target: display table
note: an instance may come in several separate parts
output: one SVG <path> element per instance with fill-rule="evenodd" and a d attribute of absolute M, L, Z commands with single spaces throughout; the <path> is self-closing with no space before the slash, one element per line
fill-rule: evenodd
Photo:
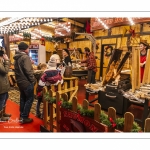
<path fill-rule="evenodd" d="M 77 77 L 81 77 L 89 75 L 88 74 L 88 70 L 72 70 L 72 76 Z"/>
<path fill-rule="evenodd" d="M 116 109 L 116 113 L 121 116 L 123 117 L 124 115 L 128 110 L 128 109 L 132 104 L 135 105 L 142 107 L 143 109 L 142 119 L 136 118 L 134 118 L 135 121 L 139 123 L 141 123 L 143 131 L 144 129 L 145 119 L 149 117 L 150 110 L 148 105 L 149 101 L 150 100 L 146 98 L 143 102 L 133 101 L 132 101 L 129 99 L 124 97 L 122 94 L 116 93 L 115 94 L 113 93 L 115 95 L 111 95 L 107 93 L 104 91 L 99 91 L 98 94 L 98 102 L 101 106 L 102 109 L 106 110 L 110 107 L 114 107 Z"/>

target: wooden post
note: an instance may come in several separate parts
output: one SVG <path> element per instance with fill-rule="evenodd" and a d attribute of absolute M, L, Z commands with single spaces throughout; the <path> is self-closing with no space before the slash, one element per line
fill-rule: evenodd
<path fill-rule="evenodd" d="M 50 127 L 50 131 L 54 132 L 53 131 L 53 113 L 54 115 L 53 108 L 53 104 L 49 104 L 49 110 L 50 108 L 49 113 L 50 111 L 49 117 Z M 49 94 L 51 98 L 52 96 L 52 90 L 49 90 Z"/>
<path fill-rule="evenodd" d="M 113 107 L 109 107 L 108 110 L 108 118 L 113 118 L 111 119 L 116 120 L 116 111 Z"/>
<path fill-rule="evenodd" d="M 68 97 L 67 93 L 65 93 L 61 95 L 61 97 L 64 101 L 68 101 Z"/>
<path fill-rule="evenodd" d="M 149 84 L 150 82 L 150 66 L 149 68 L 150 64 L 150 53 L 148 49 L 148 51 L 146 61 L 144 73 L 143 78 L 142 84 Z"/>
<path fill-rule="evenodd" d="M 147 118 L 145 121 L 144 133 L 145 132 L 150 132 L 150 118 Z"/>
<path fill-rule="evenodd" d="M 77 112 L 77 97 L 73 97 L 72 102 L 72 111 Z"/>
<path fill-rule="evenodd" d="M 6 53 L 8 57 L 9 59 L 10 57 L 10 48 L 9 35 L 8 34 L 4 34 L 4 41 Z"/>
<path fill-rule="evenodd" d="M 94 104 L 94 120 L 98 121 L 99 123 L 100 121 L 100 117 L 101 109 L 101 105 L 99 103 L 95 103 L 97 104 Z"/>
<path fill-rule="evenodd" d="M 135 92 L 135 90 L 140 88 L 140 54 L 139 50 L 135 47 L 132 47 L 132 92 Z"/>
<path fill-rule="evenodd" d="M 85 98 L 83 101 L 82 107 L 83 105 L 83 109 L 88 109 L 89 103 Z"/>
<path fill-rule="evenodd" d="M 57 132 L 60 132 L 60 106 L 58 105 L 59 99 L 60 101 L 60 96 L 59 92 L 56 92 L 56 126 Z"/>
<path fill-rule="evenodd" d="M 132 113 L 128 112 L 126 112 L 124 116 L 125 119 L 124 124 L 124 132 L 131 132 L 132 126 L 133 128 L 134 117 Z"/>

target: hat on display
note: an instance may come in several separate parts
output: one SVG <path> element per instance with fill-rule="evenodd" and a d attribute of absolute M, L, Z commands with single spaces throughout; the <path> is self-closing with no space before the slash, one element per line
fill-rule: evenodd
<path fill-rule="evenodd" d="M 48 67 L 56 67 L 57 66 L 56 61 L 54 57 L 53 57 L 49 60 L 48 65 Z"/>
<path fill-rule="evenodd" d="M 20 50 L 24 50 L 28 49 L 29 46 L 25 43 L 24 42 L 20 42 L 18 46 L 19 51 Z"/>
<path fill-rule="evenodd" d="M 69 56 L 70 54 L 68 49 L 67 49 L 63 49 Z"/>

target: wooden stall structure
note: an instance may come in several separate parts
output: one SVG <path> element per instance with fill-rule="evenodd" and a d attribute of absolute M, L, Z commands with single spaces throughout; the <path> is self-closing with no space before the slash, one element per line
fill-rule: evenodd
<path fill-rule="evenodd" d="M 132 92 L 135 92 L 135 90 L 140 88 L 140 81 L 141 83 L 140 78 L 140 52 L 138 48 L 136 47 L 132 47 L 132 63 L 131 67 L 132 73 L 131 72 L 132 80 Z"/>

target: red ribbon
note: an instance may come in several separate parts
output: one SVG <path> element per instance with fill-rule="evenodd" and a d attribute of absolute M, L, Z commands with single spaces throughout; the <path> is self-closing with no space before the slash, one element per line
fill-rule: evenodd
<path fill-rule="evenodd" d="M 112 118 L 109 118 L 109 120 L 111 123 L 115 123 L 114 122 Z"/>
<path fill-rule="evenodd" d="M 63 101 L 58 101 L 58 105 L 61 106 L 62 102 Z"/>
<path fill-rule="evenodd" d="M 38 92 L 37 96 L 40 97 L 41 96 L 41 92 Z"/>
<path fill-rule="evenodd" d="M 116 127 L 116 124 L 112 118 L 109 118 L 109 120 L 111 123 L 113 128 Z"/>

